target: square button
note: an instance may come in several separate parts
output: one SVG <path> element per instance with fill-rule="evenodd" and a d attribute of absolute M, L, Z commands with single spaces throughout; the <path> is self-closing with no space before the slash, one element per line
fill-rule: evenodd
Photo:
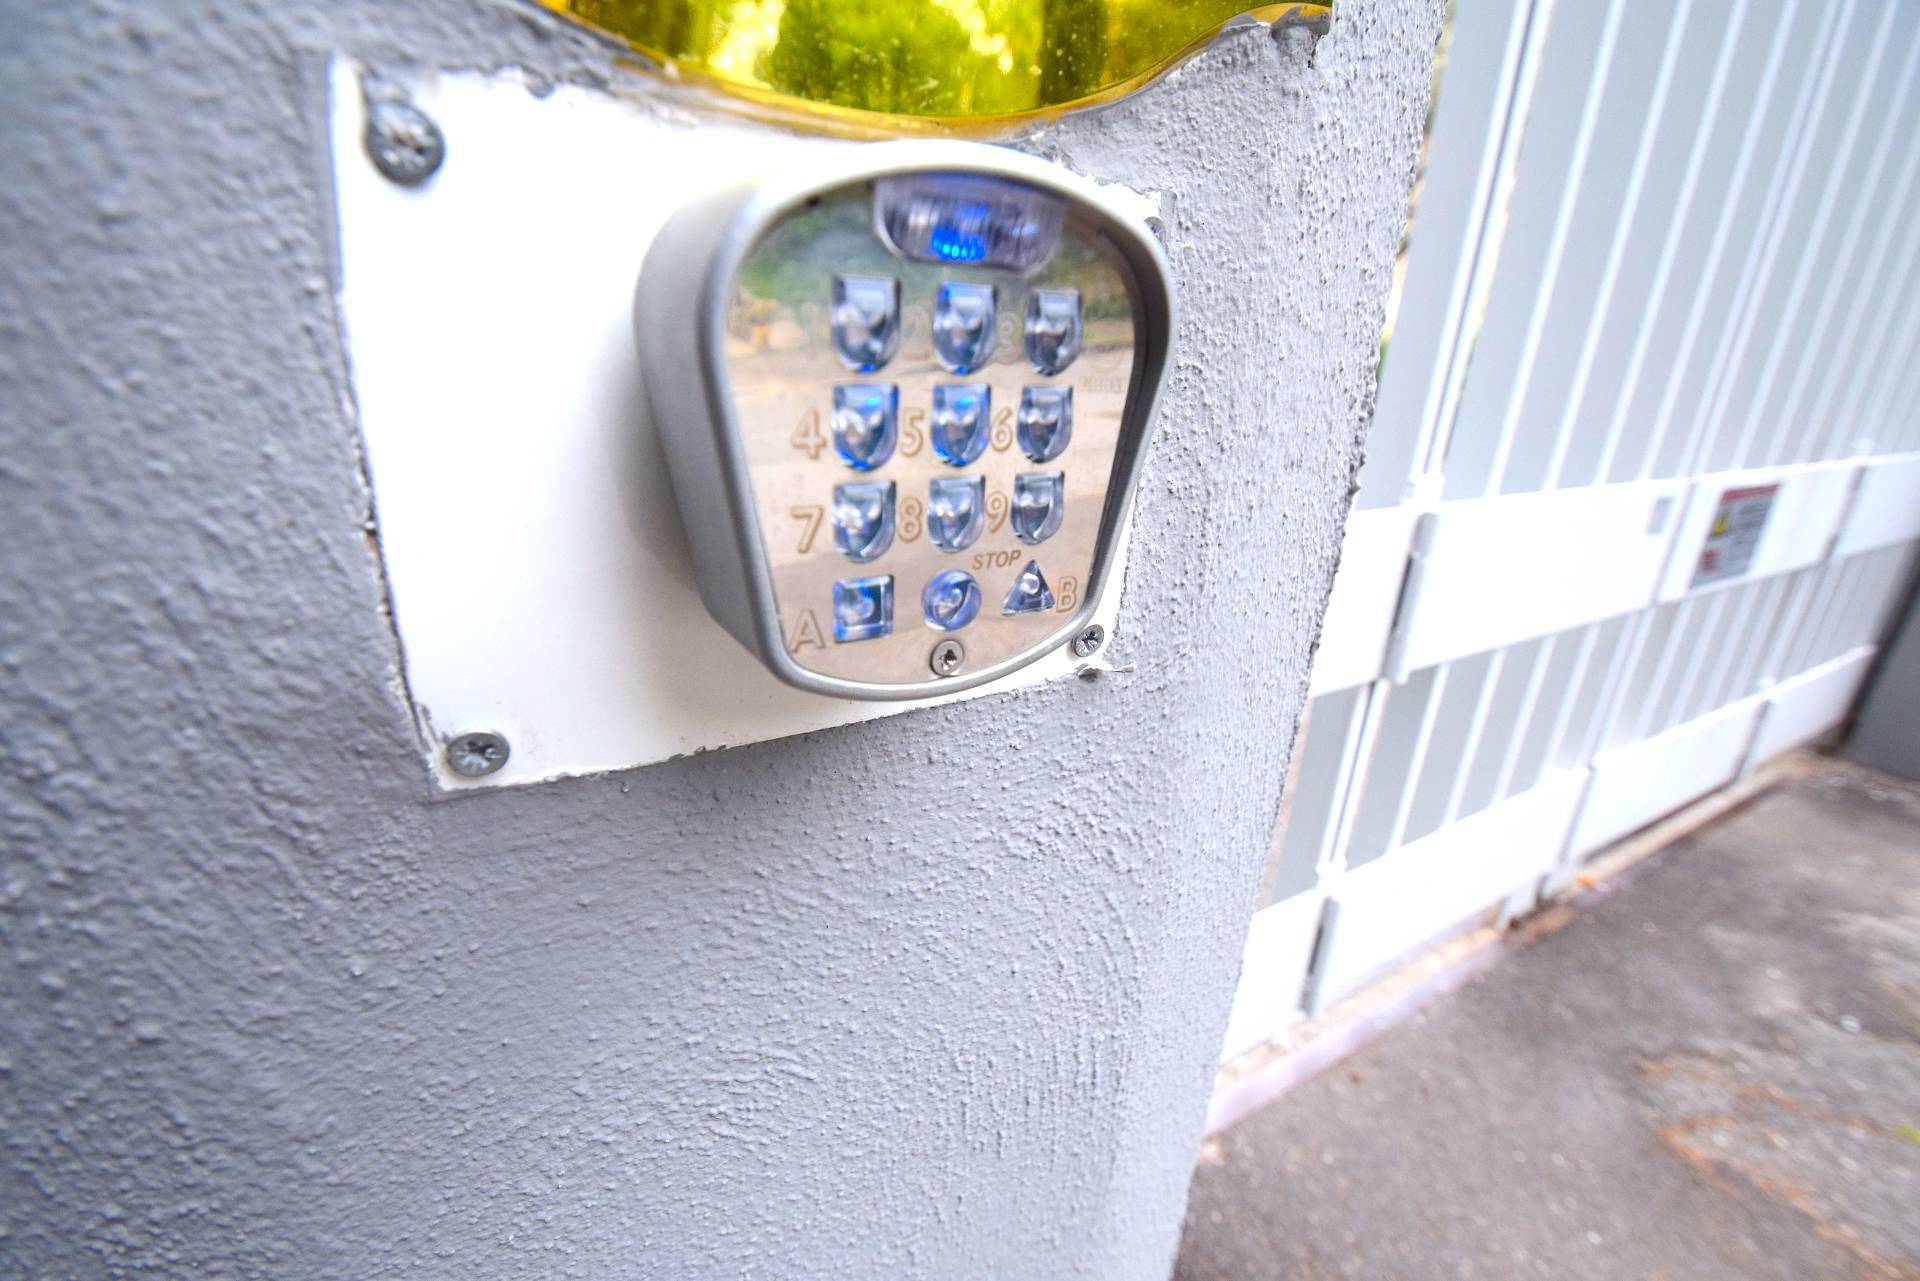
<path fill-rule="evenodd" d="M 891 633 L 893 618 L 893 578 L 889 575 L 835 581 L 833 596 L 834 633 L 836 642 L 847 642 L 881 637 Z"/>

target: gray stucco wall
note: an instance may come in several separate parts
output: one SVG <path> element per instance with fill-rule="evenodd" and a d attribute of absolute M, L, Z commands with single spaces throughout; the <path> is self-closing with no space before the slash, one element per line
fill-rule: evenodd
<path fill-rule="evenodd" d="M 1372 394 L 1372 360 L 1416 146 L 1441 0 L 1351 0 L 1323 42 L 1236 35 L 1145 96 L 1041 131 L 1036 147 L 1090 173 L 1166 193 L 1186 330 L 1140 493 L 1130 586 L 1111 654 L 1123 672 L 590 780 L 431 802 L 396 679 L 335 316 L 323 120 L 326 58 L 341 49 L 382 68 L 515 66 L 586 82 L 617 76 L 605 46 L 505 0 L 178 1 L 0 5 L 0 217 L 0 840 L 0 1274 L 38 1277 L 1163 1278 Z"/>

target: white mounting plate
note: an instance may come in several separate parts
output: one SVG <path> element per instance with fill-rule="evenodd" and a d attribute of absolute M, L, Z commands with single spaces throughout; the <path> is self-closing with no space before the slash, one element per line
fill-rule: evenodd
<path fill-rule="evenodd" d="M 1064 648 L 998 683 L 937 700 L 879 703 L 829 698 L 784 686 L 710 618 L 699 599 L 658 443 L 645 428 L 641 378 L 630 325 L 631 294 L 652 235 L 681 203 L 715 186 L 804 159 L 809 150 L 858 145 L 725 118 L 699 117 L 585 88 L 559 85 L 539 97 L 518 73 L 445 75 L 407 86 L 408 98 L 438 123 L 447 141 L 443 167 L 420 187 L 401 187 L 378 174 L 365 150 L 361 69 L 339 58 L 332 68 L 331 135 L 339 226 L 340 310 L 406 681 L 434 781 L 446 789 L 511 785 L 643 765 L 698 751 L 761 741 L 1035 684 L 1089 667 Z M 452 774 L 441 759 L 446 738 L 484 728 L 504 735 L 512 749 L 505 768 L 475 781 Z M 1112 632 L 1125 565 L 1126 534 L 1095 619 Z M 1112 191 L 1144 219 L 1157 210 L 1146 196 Z"/>

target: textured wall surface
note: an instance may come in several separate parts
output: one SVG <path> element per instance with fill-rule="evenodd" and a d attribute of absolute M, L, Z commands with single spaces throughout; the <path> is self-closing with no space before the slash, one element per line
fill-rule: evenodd
<path fill-rule="evenodd" d="M 620 77 L 605 46 L 503 0 L 26 4 L 0 7 L 0 750 L 0 1275 L 48 1277 L 1163 1278 L 1367 417 L 1376 339 L 1417 141 L 1440 0 L 1352 0 L 1326 39 L 1235 35 L 1140 99 L 1047 128 L 1032 145 L 1087 172 L 1165 194 L 1186 330 L 1140 493 L 1131 579 L 1111 656 L 1125 671 L 617 775 L 431 803 L 397 683 L 335 316 L 324 116 L 326 57 L 340 49 L 380 67 L 516 67 L 588 83 Z"/>

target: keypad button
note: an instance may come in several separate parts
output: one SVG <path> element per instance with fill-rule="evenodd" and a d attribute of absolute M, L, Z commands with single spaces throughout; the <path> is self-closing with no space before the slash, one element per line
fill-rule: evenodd
<path fill-rule="evenodd" d="M 1036 370 L 1045 375 L 1058 375 L 1071 365 L 1080 353 L 1082 345 L 1082 321 L 1080 297 L 1077 291 L 1068 289 L 1037 289 L 1030 293 L 1024 327 L 1024 349 L 1027 360 Z"/>
<path fill-rule="evenodd" d="M 1016 577 L 1005 598 L 1002 611 L 1004 615 L 1048 611 L 1054 607 L 1056 597 L 1036 561 L 1029 561 Z"/>
<path fill-rule="evenodd" d="M 944 461 L 953 466 L 966 466 L 979 458 L 989 442 L 991 423 L 991 389 L 985 384 L 935 385 L 932 391 L 932 418 L 931 441 L 936 454 Z"/>
<path fill-rule="evenodd" d="M 995 288 L 991 285 L 949 281 L 939 285 L 935 298 L 932 334 L 935 353 L 943 367 L 956 374 L 970 373 L 985 364 L 992 356 L 997 340 Z"/>
<path fill-rule="evenodd" d="M 1018 416 L 1017 437 L 1022 452 L 1034 463 L 1051 462 L 1066 449 L 1072 435 L 1072 388 L 1068 386 L 1035 386 L 1023 388 Z"/>
<path fill-rule="evenodd" d="M 893 384 L 860 383 L 839 385 L 834 388 L 833 439 L 836 450 L 848 465 L 858 470 L 871 470 L 884 464 L 894 452 L 898 433 L 898 388 Z"/>
<path fill-rule="evenodd" d="M 856 372 L 871 373 L 885 366 L 897 352 L 901 333 L 900 282 L 894 277 L 836 274 L 832 286 L 831 337 L 836 354 L 843 363 Z"/>
<path fill-rule="evenodd" d="M 834 640 L 841 643 L 881 637 L 891 633 L 893 620 L 893 578 L 889 575 L 835 581 L 833 592 Z"/>
<path fill-rule="evenodd" d="M 972 545 L 981 535 L 985 521 L 985 484 L 983 476 L 935 478 L 930 482 L 926 524 L 929 538 L 935 546 L 946 552 L 958 552 Z"/>
<path fill-rule="evenodd" d="M 1023 543 L 1038 544 L 1052 536 L 1060 527 L 1064 512 L 1064 473 L 1056 471 L 1019 474 L 1015 479 L 1013 499 L 1009 516 L 1014 533 Z"/>
<path fill-rule="evenodd" d="M 895 530 L 895 485 L 891 482 L 861 482 L 837 485 L 834 489 L 832 515 L 835 545 L 838 551 L 852 561 L 862 563 L 874 560 L 886 552 L 893 542 Z"/>
<path fill-rule="evenodd" d="M 948 570 L 935 575 L 928 583 L 922 593 L 923 616 L 928 626 L 943 631 L 956 631 L 970 624 L 979 613 L 983 595 L 977 582 L 970 574 L 957 570 Z"/>

